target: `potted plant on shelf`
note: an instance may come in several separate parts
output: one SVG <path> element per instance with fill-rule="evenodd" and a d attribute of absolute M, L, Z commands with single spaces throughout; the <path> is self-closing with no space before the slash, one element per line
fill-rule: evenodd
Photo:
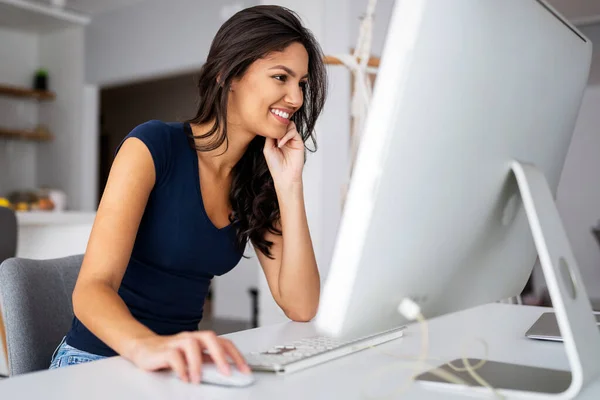
<path fill-rule="evenodd" d="M 35 72 L 34 79 L 34 89 L 39 90 L 47 91 L 48 89 L 48 72 L 45 68 L 40 68 Z"/>

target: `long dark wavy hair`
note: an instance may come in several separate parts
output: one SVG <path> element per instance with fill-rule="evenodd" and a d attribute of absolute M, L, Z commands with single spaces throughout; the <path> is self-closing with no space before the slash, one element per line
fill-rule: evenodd
<path fill-rule="evenodd" d="M 304 103 L 291 117 L 305 145 L 305 150 L 316 151 L 314 128 L 325 101 L 327 88 L 327 77 L 322 50 L 311 32 L 303 26 L 297 14 L 285 7 L 261 5 L 241 10 L 225 22 L 214 37 L 206 62 L 201 68 L 198 79 L 199 107 L 195 116 L 186 122 L 197 124 L 215 122 L 207 133 L 197 136 L 190 135 L 190 142 L 197 151 L 209 151 L 217 148 L 225 142 L 228 146 L 227 127 L 227 110 L 229 89 L 233 80 L 242 76 L 253 62 L 273 52 L 282 51 L 292 43 L 300 43 L 305 47 L 309 57 L 308 82 L 303 92 Z M 231 222 L 235 224 L 238 248 L 243 253 L 249 238 L 261 252 L 273 259 L 270 249 L 273 243 L 264 239 L 267 232 L 282 234 L 276 225 L 281 215 L 272 178 L 263 155 L 264 137 L 256 136 L 232 171 L 233 177 L 229 197 L 232 207 Z M 206 145 L 198 146 L 194 144 L 194 137 L 201 139 L 211 138 Z M 310 138 L 313 149 L 308 148 L 306 144 Z"/>

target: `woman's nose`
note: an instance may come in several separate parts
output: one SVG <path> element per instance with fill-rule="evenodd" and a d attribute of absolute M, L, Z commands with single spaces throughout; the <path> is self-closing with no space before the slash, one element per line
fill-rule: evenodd
<path fill-rule="evenodd" d="M 303 91 L 301 87 L 296 85 L 290 87 L 287 93 L 285 100 L 289 105 L 295 109 L 297 109 L 301 107 L 303 102 Z"/>

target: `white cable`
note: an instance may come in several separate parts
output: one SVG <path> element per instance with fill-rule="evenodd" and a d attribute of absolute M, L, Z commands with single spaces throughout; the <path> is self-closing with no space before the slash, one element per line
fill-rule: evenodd
<path fill-rule="evenodd" d="M 417 320 L 422 327 L 423 336 L 422 337 L 422 343 L 423 349 L 416 366 L 417 373 L 426 365 L 428 342 L 428 335 L 427 322 L 421 313 L 420 306 L 415 302 L 408 298 L 404 298 L 398 307 L 398 312 L 409 320 L 413 321 Z M 504 399 L 504 396 L 501 394 L 475 371 L 480 368 L 486 363 L 488 347 L 484 339 L 477 339 L 483 343 L 485 351 L 485 355 L 477 365 L 472 366 L 466 356 L 466 346 L 462 346 L 461 357 L 464 367 L 456 367 L 450 361 L 446 364 L 456 372 L 467 371 L 475 381 L 484 387 L 488 388 L 498 399 Z M 438 376 L 447 381 L 453 383 L 468 386 L 468 384 L 452 374 L 448 374 L 452 376 Z M 435 367 L 428 372 L 435 374 L 441 370 Z M 414 380 L 414 376 L 410 380 Z"/>
<path fill-rule="evenodd" d="M 461 385 L 468 386 L 468 383 L 451 373 L 433 366 L 427 363 L 429 343 L 428 325 L 420 313 L 419 307 L 415 303 L 403 301 L 398 309 L 402 313 L 406 312 L 406 315 L 410 315 L 421 322 L 420 326 L 422 331 L 421 346 L 421 352 L 417 359 L 416 366 L 414 361 L 409 361 L 409 365 L 401 365 L 402 368 L 409 368 L 414 371 L 409 378 L 392 393 L 384 398 L 388 398 L 396 399 L 409 388 L 414 381 L 417 375 L 425 368 L 429 369 L 431 374 L 435 375 L 449 382 Z M 370 375 L 368 382 L 369 382 L 391 368 L 398 366 L 398 364 L 391 365 L 384 365 L 374 370 Z M 381 400 L 382 396 L 371 396 L 364 394 L 369 398 Z M 404 362 L 408 362 L 393 354 L 383 353 L 399 359 Z"/>

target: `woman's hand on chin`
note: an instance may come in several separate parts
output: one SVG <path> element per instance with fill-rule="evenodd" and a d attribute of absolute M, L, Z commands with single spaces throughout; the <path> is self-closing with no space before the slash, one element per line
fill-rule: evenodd
<path fill-rule="evenodd" d="M 288 129 L 283 138 L 279 139 L 266 138 L 263 153 L 272 176 L 276 187 L 281 187 L 290 184 L 302 183 L 302 175 L 305 159 L 305 150 L 303 141 L 295 126 L 294 122 L 290 122 Z"/>

